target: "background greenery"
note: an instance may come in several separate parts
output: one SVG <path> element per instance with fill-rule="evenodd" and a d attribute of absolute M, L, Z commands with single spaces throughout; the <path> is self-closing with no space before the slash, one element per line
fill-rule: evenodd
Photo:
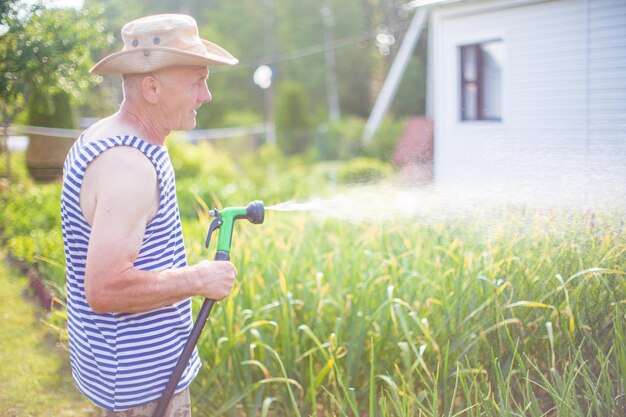
<path fill-rule="evenodd" d="M 106 43 L 105 28 L 100 13 L 87 10 L 48 8 L 36 3 L 29 5 L 19 0 L 3 0 L 0 10 L 0 104 L 4 125 L 11 122 L 30 100 L 31 110 L 40 113 L 53 113 L 55 108 L 54 98 L 61 96 L 74 106 L 83 102 L 87 91 L 98 81 L 97 77 L 87 73 L 92 64 L 90 53 L 92 49 L 102 48 Z M 47 122 L 32 115 L 33 121 Z M 70 127 L 56 124 L 55 127 Z"/>
<path fill-rule="evenodd" d="M 626 248 L 623 209 L 586 211 L 487 206 L 448 217 L 433 212 L 432 219 L 388 218 L 381 206 L 370 221 L 318 216 L 314 213 L 267 213 L 265 225 L 237 224 L 232 254 L 240 275 L 233 295 L 217 305 L 199 346 L 205 366 L 193 386 L 194 415 L 264 416 L 325 415 L 350 416 L 623 416 L 626 412 Z M 263 121 L 263 93 L 252 82 L 252 73 L 259 64 L 270 64 L 275 71 L 274 90 L 278 146 L 262 145 L 260 138 L 243 138 L 193 146 L 173 138 L 167 143 L 175 166 L 186 243 L 191 263 L 213 255 L 202 247 L 208 227 L 206 207 L 239 205 L 258 198 L 269 204 L 345 193 L 347 187 L 393 178 L 390 156 L 403 125 L 402 117 L 423 112 L 425 42 L 418 45 L 390 117 L 370 146 L 360 142 L 364 121 L 410 18 L 396 0 L 343 2 L 327 0 L 155 1 L 87 0 L 85 11 L 60 11 L 38 7 L 25 9 L 20 1 L 0 2 L 1 101 L 5 123 L 32 120 L 34 115 L 23 111 L 38 87 L 49 105 L 57 93 L 68 94 L 79 116 L 105 116 L 119 103 L 119 80 L 111 76 L 100 81 L 87 75 L 87 69 L 97 59 L 120 48 L 119 31 L 124 22 L 149 13 L 185 11 L 196 16 L 204 36 L 230 49 L 242 62 L 234 68 L 213 68 L 209 84 L 216 101 L 204 107 L 198 117 L 200 128 L 246 125 Z M 26 173 L 23 154 L 13 155 L 12 179 L 0 179 L 1 244 L 13 259 L 34 268 L 57 298 L 47 319 L 62 344 L 66 343 L 64 296 L 64 261 L 59 214 L 60 183 L 34 184 Z M 327 116 L 324 49 L 334 46 L 342 119 L 331 122 Z M 375 41 L 377 34 L 394 35 L 396 43 L 384 46 Z M 333 20 L 324 22 L 319 8 L 332 7 Z"/>
<path fill-rule="evenodd" d="M 85 0 L 85 6 L 91 10 L 103 10 L 107 32 L 113 34 L 108 47 L 94 52 L 94 58 L 99 58 L 108 52 L 121 49 L 120 29 L 127 21 L 144 15 L 165 12 L 180 12 L 189 13 L 196 18 L 203 36 L 223 46 L 240 59 L 240 65 L 227 68 L 213 67 L 210 83 L 217 105 L 200 112 L 200 128 L 221 126 L 229 112 L 254 113 L 261 121 L 263 113 L 263 97 L 260 89 L 252 82 L 254 70 L 261 64 L 271 65 L 275 73 L 274 84 L 279 90 L 282 83 L 295 82 L 303 88 L 310 105 L 309 115 L 317 122 L 327 120 L 324 47 L 332 49 L 336 57 L 337 81 L 342 114 L 368 117 L 374 99 L 383 82 L 392 59 L 404 35 L 412 15 L 401 7 L 407 2 L 400 0 L 368 1 L 306 0 L 241 0 L 236 2 L 220 0 L 161 0 L 155 1 L 141 0 L 131 3 L 119 0 Z M 426 41 L 424 37 L 414 52 L 405 81 L 393 110 L 397 116 L 424 114 Z M 386 51 L 375 39 L 380 33 L 394 36 L 394 42 Z M 332 19 L 325 21 L 322 14 L 323 8 L 331 9 Z M 332 33 L 332 38 L 328 38 L 325 34 Z"/>
<path fill-rule="evenodd" d="M 234 2 L 219 0 L 154 1 L 86 0 L 83 9 L 55 9 L 18 0 L 5 0 L 0 11 L 0 102 L 5 126 L 11 123 L 71 128 L 79 121 L 84 125 L 92 118 L 103 117 L 115 111 L 121 97 L 119 78 L 114 76 L 102 77 L 88 74 L 89 67 L 106 54 L 120 50 L 122 45 L 120 31 L 124 23 L 147 14 L 178 12 L 191 13 L 198 21 L 202 36 L 224 46 L 241 60 L 236 67 L 212 67 L 209 85 L 215 101 L 199 110 L 197 127 L 201 129 L 231 126 L 247 126 L 263 122 L 266 114 L 273 114 L 280 150 L 287 154 L 311 153 L 319 159 L 333 159 L 367 155 L 389 162 L 391 145 L 398 139 L 406 117 L 424 113 L 426 74 L 426 31 L 415 50 L 386 123 L 399 126 L 376 136 L 368 150 L 359 145 L 364 119 L 368 116 L 412 15 L 401 7 L 405 1 L 267 0 L 261 1 L 245 0 Z M 341 116 L 339 120 L 329 120 L 327 71 L 335 73 Z M 253 83 L 253 73 L 261 64 L 271 66 L 274 74 L 271 89 L 266 93 Z M 47 119 L 41 115 L 55 114 L 55 98 L 67 97 L 75 116 L 62 123 L 60 118 Z M 326 53 L 334 54 L 336 65 L 328 67 Z M 352 131 L 350 136 L 332 134 L 338 131 Z"/>
<path fill-rule="evenodd" d="M 368 222 L 313 214 L 267 212 L 264 225 L 237 223 L 231 255 L 240 274 L 233 295 L 217 305 L 199 344 L 204 367 L 192 387 L 194 415 L 444 416 L 550 416 L 622 416 L 626 408 L 626 241 L 623 230 L 623 211 L 538 210 L 530 207 L 488 206 L 447 217 L 434 214 L 432 219 L 386 218 L 384 207 Z M 239 205 L 258 197 L 268 204 L 345 192 L 339 172 L 350 163 L 314 163 L 300 156 L 284 157 L 276 148 L 264 147 L 255 158 L 234 159 L 209 144 L 198 147 L 174 140 L 169 145 L 177 169 L 184 231 L 190 263 L 212 256 L 213 249 L 202 248 L 208 226 L 205 207 Z M 0 193 L 2 244 L 14 258 L 34 266 L 59 299 L 47 320 L 64 344 L 66 338 L 63 281 L 63 258 L 58 209 L 60 184 L 33 185 L 22 167 L 13 183 L 5 183 Z"/>
<path fill-rule="evenodd" d="M 46 326 L 41 320 L 42 314 L 40 306 L 23 298 L 28 289 L 28 279 L 7 264 L 4 251 L 0 249 L 0 318 L 0 331 L 2 335 L 0 340 L 0 414 L 4 417 L 42 416 L 77 417 L 95 416 L 99 414 L 94 406 L 85 398 L 81 396 L 75 387 L 69 369 L 69 359 L 66 351 L 60 348 Z"/>

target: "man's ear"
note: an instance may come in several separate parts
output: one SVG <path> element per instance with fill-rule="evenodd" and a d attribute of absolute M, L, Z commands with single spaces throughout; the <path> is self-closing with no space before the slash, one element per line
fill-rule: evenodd
<path fill-rule="evenodd" d="M 152 75 L 146 75 L 142 80 L 141 88 L 143 96 L 146 101 L 151 104 L 157 104 L 159 100 L 159 96 L 161 91 L 161 87 L 160 83 L 158 79 Z"/>

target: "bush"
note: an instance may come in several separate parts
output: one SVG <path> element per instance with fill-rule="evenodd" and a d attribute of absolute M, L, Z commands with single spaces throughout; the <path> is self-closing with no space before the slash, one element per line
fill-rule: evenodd
<path fill-rule="evenodd" d="M 363 155 L 361 138 L 365 124 L 365 120 L 357 117 L 344 117 L 338 121 L 328 125 L 324 146 L 323 159 L 336 160 L 346 160 L 354 157 Z"/>
<path fill-rule="evenodd" d="M 55 288 L 56 293 L 60 298 L 64 297 L 64 255 L 61 232 L 60 210 L 59 205 L 61 188 L 59 183 L 34 186 L 30 183 L 11 184 L 8 188 L 0 191 L 0 204 L 3 208 L 3 215 L 0 219 L 1 244 L 16 261 L 32 264 L 46 281 L 46 286 Z"/>
<path fill-rule="evenodd" d="M 326 171 L 322 169 L 314 169 L 312 162 L 301 156 L 284 156 L 275 145 L 263 145 L 255 153 L 244 155 L 235 162 L 226 154 L 207 144 L 197 145 L 176 141 L 170 151 L 177 179 L 177 193 L 182 217 L 189 218 L 197 216 L 197 210 L 202 204 L 197 200 L 202 200 L 208 207 L 241 204 L 253 199 L 263 200 L 267 203 L 278 202 L 298 198 L 304 198 L 314 192 L 319 192 L 326 180 Z"/>
<path fill-rule="evenodd" d="M 323 143 L 321 159 L 340 160 L 346 160 L 357 157 L 363 157 L 374 158 L 386 162 L 390 162 L 397 143 L 402 134 L 406 123 L 405 119 L 400 119 L 396 120 L 391 118 L 386 119 L 381 125 L 369 144 L 364 144 L 362 140 L 362 136 L 366 121 L 363 119 L 355 117 L 347 117 L 329 125 Z"/>
<path fill-rule="evenodd" d="M 205 142 L 193 144 L 180 140 L 173 139 L 168 142 L 168 149 L 177 180 L 177 194 L 182 217 L 195 217 L 199 198 L 209 205 L 215 204 L 215 199 L 225 190 L 229 189 L 229 185 L 236 181 L 238 171 L 234 162 L 228 154 Z"/>
<path fill-rule="evenodd" d="M 400 119 L 386 118 L 383 122 L 374 136 L 370 144 L 363 147 L 363 155 L 371 158 L 375 158 L 387 162 L 391 162 L 394 150 L 402 134 L 406 124 L 406 119 Z"/>
<path fill-rule="evenodd" d="M 347 184 L 372 183 L 388 177 L 393 173 L 393 169 L 391 165 L 377 159 L 372 158 L 360 157 L 347 162 L 341 166 L 338 172 L 338 178 L 340 183 Z"/>
<path fill-rule="evenodd" d="M 199 178 L 211 176 L 216 178 L 222 182 L 230 182 L 235 178 L 237 169 L 233 161 L 229 155 L 207 142 L 200 142 L 196 144 L 192 144 L 183 140 L 172 139 L 167 142 L 167 146 L 175 173 L 177 180 L 188 178 Z"/>

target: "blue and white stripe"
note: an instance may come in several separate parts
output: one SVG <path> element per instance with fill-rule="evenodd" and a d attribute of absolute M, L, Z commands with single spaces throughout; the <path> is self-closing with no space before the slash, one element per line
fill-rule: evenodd
<path fill-rule="evenodd" d="M 88 165 L 101 153 L 115 146 L 131 146 L 142 152 L 154 165 L 159 182 L 160 204 L 157 213 L 147 226 L 139 254 L 133 266 L 138 269 L 155 271 L 183 267 L 187 265 L 179 212 L 176 197 L 174 172 L 166 149 L 146 142 L 134 136 L 118 136 L 84 144 L 79 138 L 70 151 L 65 162 L 61 206 L 62 226 L 66 260 L 66 281 L 70 359 L 74 378 L 79 389 L 96 404 L 105 409 L 118 411 L 138 406 L 157 399 L 162 393 L 192 328 L 191 300 L 187 299 L 173 305 L 144 313 L 130 314 L 94 314 L 86 300 L 84 282 L 87 250 L 91 229 L 80 208 L 80 188 Z M 201 365 L 198 355 L 195 350 L 176 390 L 184 390 L 196 375 Z"/>

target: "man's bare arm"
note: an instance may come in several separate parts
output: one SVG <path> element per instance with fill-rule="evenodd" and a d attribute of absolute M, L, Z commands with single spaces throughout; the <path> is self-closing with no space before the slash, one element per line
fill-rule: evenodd
<path fill-rule="evenodd" d="M 231 290 L 235 275 L 234 266 L 229 262 L 214 262 L 204 261 L 189 267 L 160 271 L 142 271 L 133 267 L 142 243 L 146 225 L 153 216 L 158 205 L 157 179 L 154 167 L 140 152 L 132 148 L 113 148 L 95 159 L 86 172 L 81 193 L 81 203 L 85 216 L 93 227 L 88 248 L 86 267 L 85 286 L 88 302 L 95 313 L 127 313 L 147 311 L 169 305 L 191 296 L 199 295 L 218 300 L 224 298 Z"/>

